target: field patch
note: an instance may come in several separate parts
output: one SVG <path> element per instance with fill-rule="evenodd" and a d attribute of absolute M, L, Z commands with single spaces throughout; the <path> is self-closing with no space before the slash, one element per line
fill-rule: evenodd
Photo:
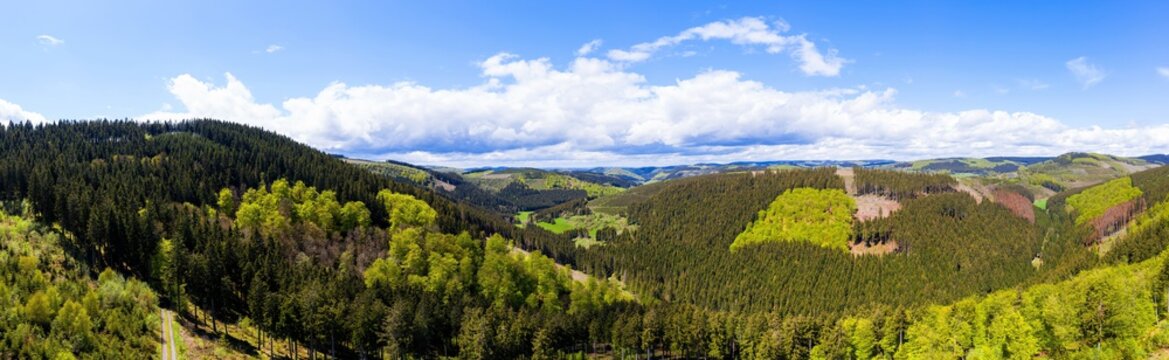
<path fill-rule="evenodd" d="M 573 229 L 573 227 L 564 217 L 559 217 L 554 219 L 553 223 L 545 222 L 538 222 L 536 225 L 546 230 L 557 234 L 561 234 Z"/>
<path fill-rule="evenodd" d="M 536 221 L 535 225 L 547 231 L 557 234 L 572 232 L 577 233 L 574 243 L 579 247 L 587 248 L 599 244 L 603 244 L 612 237 L 637 228 L 636 225 L 630 225 L 625 217 L 617 215 L 602 213 L 592 213 L 583 215 L 562 216 L 554 218 L 551 222 L 545 221 Z M 532 223 L 532 212 L 526 211 L 516 214 L 517 226 L 522 227 Z M 598 238 L 598 233 L 604 231 L 608 232 Z"/>
<path fill-rule="evenodd" d="M 796 188 L 788 190 L 778 196 L 766 209 L 759 211 L 754 221 L 748 224 L 745 230 L 737 236 L 730 247 L 733 252 L 747 246 L 772 242 L 790 241 L 811 243 L 822 247 L 844 251 L 849 251 L 848 243 L 851 236 L 853 215 L 857 208 L 856 202 L 843 191 L 839 189 Z"/>

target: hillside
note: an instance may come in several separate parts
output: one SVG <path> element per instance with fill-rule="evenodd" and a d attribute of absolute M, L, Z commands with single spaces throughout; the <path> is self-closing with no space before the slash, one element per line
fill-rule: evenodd
<path fill-rule="evenodd" d="M 557 171 L 527 168 L 472 169 L 467 171 L 448 168 L 433 169 L 392 161 L 379 162 L 353 159 L 344 159 L 349 163 L 371 172 L 397 181 L 431 189 L 453 201 L 465 202 L 480 208 L 495 212 L 504 217 L 509 217 L 521 211 L 531 211 L 550 207 L 580 198 L 596 198 L 620 193 L 626 188 L 635 186 L 639 183 L 622 177 L 580 171 Z"/>
<path fill-rule="evenodd" d="M 521 247 L 563 257 L 573 245 L 559 245 L 559 239 L 541 231 L 518 230 L 497 215 L 448 200 L 427 189 L 393 181 L 277 135 L 241 125 L 212 121 L 157 124 L 98 121 L 5 127 L 0 132 L 0 193 L 6 201 L 29 200 L 29 212 L 74 234 L 71 246 L 89 268 L 110 267 L 128 277 L 147 280 L 159 292 L 162 303 L 184 312 L 183 303 L 205 310 L 191 316 L 204 319 L 204 329 L 255 354 L 277 340 L 295 352 L 353 358 L 392 347 L 400 354 L 433 355 L 460 348 L 470 352 L 469 339 L 481 329 L 460 324 L 507 322 L 527 325 L 513 330 L 519 339 L 531 339 L 539 331 L 546 341 L 534 349 L 531 341 L 490 345 L 495 354 L 569 351 L 587 327 L 577 319 L 616 312 L 632 303 L 605 280 L 576 282 L 544 254 L 519 257 L 492 251 L 509 236 Z M 418 319 L 409 327 L 413 340 L 382 336 L 389 313 Z M 245 320 L 261 335 L 253 345 L 223 331 Z M 516 290 L 495 295 L 480 290 L 514 285 Z M 379 261 L 410 265 L 399 269 L 375 264 Z M 387 275 L 386 286 L 370 278 Z M 124 338 L 111 345 L 133 345 Z"/>
<path fill-rule="evenodd" d="M 1045 210 L 1028 206 L 1032 193 L 1020 183 L 979 178 L 981 191 L 962 190 L 969 184 L 946 174 L 865 168 L 792 168 L 725 172 L 666 180 L 590 197 L 587 187 L 604 177 L 526 169 L 492 169 L 457 175 L 407 164 L 346 161 L 259 129 L 215 121 L 151 124 L 99 121 L 13 126 L 0 131 L 0 194 L 8 211 L 28 214 L 49 228 L 11 222 L 16 234 L 61 233 L 63 247 L 77 265 L 41 260 L 46 272 L 84 285 L 61 285 L 58 293 L 82 299 L 95 269 L 110 268 L 96 283 L 151 284 L 137 299 L 177 311 L 187 334 L 202 334 L 250 356 L 410 357 L 531 358 L 631 353 L 680 358 L 803 358 L 865 348 L 875 352 L 917 354 L 938 327 L 931 316 L 973 304 L 1012 317 L 999 300 L 1014 289 L 1039 288 L 1070 279 L 1072 289 L 1089 289 L 1101 282 L 1073 280 L 1083 272 L 1132 276 L 1131 283 L 1107 283 L 1106 304 L 1125 304 L 1143 286 L 1148 274 L 1123 264 L 1156 261 L 1166 245 L 1169 167 L 1133 172 L 1142 165 L 1094 155 L 1038 161 L 1026 169 L 1101 178 L 1101 184 L 1055 193 Z M 527 214 L 534 226 L 515 227 L 510 216 L 442 192 L 443 184 L 490 193 L 572 191 L 579 195 Z M 1053 354 L 1074 354 L 1092 341 L 1140 355 L 1161 346 L 1149 339 L 1135 348 L 1128 335 L 1116 333 L 1102 337 L 1069 337 L 1063 343 L 1039 342 L 1038 348 Z M 877 340 L 892 333 L 876 324 L 897 320 L 904 348 L 868 347 L 851 339 L 871 321 Z M 6 336 L 19 333 L 35 291 L 13 292 L 23 275 L 2 284 L 24 305 L 3 324 Z M 897 203 L 897 210 L 861 217 L 848 204 L 867 195 Z M 41 316 L 39 324 L 23 326 L 35 338 L 62 345 Z M 1064 294 L 1032 293 L 1079 308 L 1087 290 Z M 1083 173 L 1058 167 L 1107 166 L 1115 172 Z M 1062 324 L 1031 316 L 1025 303 L 1014 310 L 1033 323 Z M 1107 252 L 1092 241 L 1122 226 L 1128 231 L 1111 234 Z M 154 352 L 153 342 L 109 341 Z M 160 322 L 151 309 L 142 328 L 154 332 Z M 541 223 L 557 224 L 561 219 L 575 228 L 549 232 Z M 736 238 L 746 233 L 750 244 L 731 250 Z M 56 354 L 57 348 L 34 348 L 37 354 Z M 1124 168 L 1128 177 L 1103 179 Z M 61 258 L 46 249 L 39 259 Z M 980 347 L 960 347 L 963 355 Z"/>
<path fill-rule="evenodd" d="M 0 343 L 0 355 L 12 358 L 69 358 L 74 354 L 85 357 L 106 358 L 149 358 L 158 352 L 159 340 L 155 337 L 160 327 L 157 295 L 144 283 L 134 279 L 128 280 L 108 269 L 99 274 L 66 250 L 76 245 L 71 243 L 72 235 L 35 222 L 26 217 L 10 215 L 0 210 L 0 298 L 6 303 L 0 310 L 0 335 L 5 340 Z M 11 203 L 10 208 L 20 209 L 19 203 Z"/>

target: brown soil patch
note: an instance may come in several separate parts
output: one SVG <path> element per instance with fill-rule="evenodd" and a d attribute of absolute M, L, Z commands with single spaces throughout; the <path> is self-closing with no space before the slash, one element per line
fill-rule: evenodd
<path fill-rule="evenodd" d="M 836 175 L 842 178 L 844 182 L 847 193 L 854 196 L 857 192 L 854 179 L 855 175 L 853 168 L 838 167 L 836 170 Z"/>
<path fill-rule="evenodd" d="M 992 201 L 1002 205 L 1016 215 L 1033 223 L 1035 222 L 1034 206 L 1032 201 L 1020 194 L 1014 192 L 1002 190 L 995 190 L 992 194 Z"/>
<path fill-rule="evenodd" d="M 853 256 L 874 255 L 880 255 L 889 254 L 897 251 L 899 247 L 896 241 L 891 240 L 886 242 L 869 246 L 863 243 L 857 244 L 849 244 L 850 252 Z"/>
<path fill-rule="evenodd" d="M 960 183 L 954 188 L 958 191 L 967 193 L 976 200 L 977 203 L 981 203 L 984 199 L 989 198 L 989 191 L 981 186 L 972 186 L 964 183 Z"/>
<path fill-rule="evenodd" d="M 857 211 L 854 217 L 858 220 L 862 222 L 878 218 L 890 216 L 894 212 L 900 209 L 901 205 L 896 201 L 884 196 L 870 194 L 870 195 L 853 196 L 857 205 Z"/>
<path fill-rule="evenodd" d="M 441 180 L 435 179 L 435 186 L 444 190 L 448 192 L 453 192 L 456 188 L 456 186 L 447 182 Z"/>

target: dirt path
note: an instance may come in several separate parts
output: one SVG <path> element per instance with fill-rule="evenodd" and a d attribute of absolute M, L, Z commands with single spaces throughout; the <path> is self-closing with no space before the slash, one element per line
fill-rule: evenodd
<path fill-rule="evenodd" d="M 856 186 L 854 181 L 855 175 L 854 170 L 851 168 L 838 167 L 836 171 L 836 175 L 842 178 L 845 184 L 846 192 L 850 195 L 856 196 L 857 192 Z"/>
<path fill-rule="evenodd" d="M 175 349 L 173 334 L 173 313 L 165 309 L 161 309 L 162 320 L 160 321 L 162 324 L 163 339 L 164 343 L 163 342 L 162 358 L 165 360 L 178 360 L 178 355 Z"/>

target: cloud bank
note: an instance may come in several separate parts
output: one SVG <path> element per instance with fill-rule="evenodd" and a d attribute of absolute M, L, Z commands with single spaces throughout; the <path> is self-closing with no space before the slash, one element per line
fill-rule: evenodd
<path fill-rule="evenodd" d="M 328 151 L 369 158 L 390 158 L 421 163 L 459 166 L 500 165 L 567 166 L 672 164 L 711 161 L 798 159 L 906 159 L 949 156 L 1050 155 L 1076 150 L 1089 150 L 1132 156 L 1169 150 L 1169 125 L 1122 129 L 1074 128 L 1040 114 L 977 109 L 955 112 L 926 112 L 897 105 L 895 89 L 836 88 L 817 91 L 788 92 L 745 78 L 735 71 L 711 70 L 661 86 L 647 83 L 644 76 L 608 59 L 578 57 L 563 68 L 556 68 L 548 58 L 526 59 L 503 52 L 478 63 L 484 81 L 474 87 L 438 89 L 411 82 L 375 85 L 330 84 L 313 96 L 289 98 L 278 105 L 257 103 L 245 84 L 229 73 L 221 87 L 185 74 L 172 78 L 167 87 L 186 110 L 182 112 L 155 112 L 139 119 L 180 119 L 210 117 L 260 126 Z"/>
<path fill-rule="evenodd" d="M 27 121 L 37 124 L 44 123 L 46 122 L 46 118 L 42 115 L 38 113 L 24 110 L 22 107 L 16 104 L 0 99 L 0 125 L 6 125 L 10 123 L 23 123 Z"/>

